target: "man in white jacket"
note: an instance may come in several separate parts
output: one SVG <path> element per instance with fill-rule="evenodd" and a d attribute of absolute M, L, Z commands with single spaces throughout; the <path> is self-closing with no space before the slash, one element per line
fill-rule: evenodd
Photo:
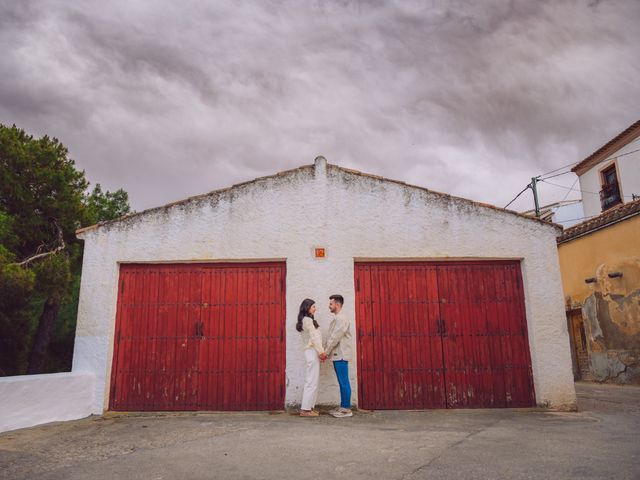
<path fill-rule="evenodd" d="M 331 322 L 326 344 L 324 350 L 333 363 L 340 389 L 341 403 L 339 408 L 329 413 L 336 418 L 352 417 L 351 404 L 351 389 L 349 380 L 348 363 L 352 356 L 351 331 L 350 321 L 342 311 L 344 299 L 341 295 L 330 295 L 329 309 L 334 315 L 332 322 Z"/>

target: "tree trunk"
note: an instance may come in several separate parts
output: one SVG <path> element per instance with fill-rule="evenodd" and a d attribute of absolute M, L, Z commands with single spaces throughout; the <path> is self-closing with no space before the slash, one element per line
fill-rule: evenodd
<path fill-rule="evenodd" d="M 56 299 L 50 297 L 45 301 L 42 313 L 39 319 L 39 323 L 38 328 L 30 356 L 27 374 L 38 374 L 43 372 L 45 360 L 47 355 L 52 334 L 57 318 L 60 305 Z"/>

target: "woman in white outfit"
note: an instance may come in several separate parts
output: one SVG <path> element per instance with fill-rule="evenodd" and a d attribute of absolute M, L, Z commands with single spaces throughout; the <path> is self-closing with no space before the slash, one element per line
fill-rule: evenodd
<path fill-rule="evenodd" d="M 320 361 L 324 361 L 327 357 L 322 344 L 322 339 L 318 324 L 314 317 L 316 306 L 314 301 L 310 299 L 306 299 L 301 303 L 296 326 L 296 330 L 301 333 L 305 359 L 306 363 L 305 376 L 305 382 L 301 407 L 300 416 L 307 417 L 316 417 L 320 414 L 313 408 L 316 402 L 318 391 L 320 367 Z"/>

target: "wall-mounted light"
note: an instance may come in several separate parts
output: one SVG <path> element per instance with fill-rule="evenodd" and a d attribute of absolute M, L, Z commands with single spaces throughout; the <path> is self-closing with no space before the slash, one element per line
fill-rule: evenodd
<path fill-rule="evenodd" d="M 610 272 L 609 274 L 608 272 L 608 277 L 611 278 L 621 278 L 623 276 L 622 272 Z"/>

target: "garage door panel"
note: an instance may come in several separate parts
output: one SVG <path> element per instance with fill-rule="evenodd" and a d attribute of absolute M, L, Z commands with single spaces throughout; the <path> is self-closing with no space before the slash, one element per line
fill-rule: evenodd
<path fill-rule="evenodd" d="M 357 300 L 358 318 L 359 384 L 361 392 L 367 390 L 361 397 L 361 404 L 365 408 L 422 408 L 440 406 L 444 400 L 441 371 L 442 366 L 441 349 L 434 351 L 426 347 L 433 339 L 437 327 L 438 315 L 433 313 L 434 305 L 437 309 L 437 288 L 425 289 L 425 268 L 405 272 L 401 269 L 364 265 L 357 267 L 356 278 L 360 294 Z"/>
<path fill-rule="evenodd" d="M 461 408 L 533 405 L 534 397 L 519 267 L 518 262 L 466 262 L 452 263 L 405 262 L 396 264 L 356 264 L 356 285 L 359 357 L 360 401 L 364 408 Z M 375 352 L 368 354 L 371 342 Z"/>
<path fill-rule="evenodd" d="M 284 264 L 241 265 L 185 264 L 181 265 L 122 265 L 121 270 L 121 290 L 119 294 L 116 327 L 117 331 L 112 374 L 111 408 L 117 410 L 248 410 L 262 408 L 282 408 L 284 401 L 284 336 L 280 333 L 284 323 Z M 265 391 L 270 393 L 260 402 L 257 394 Z M 270 365 L 269 374 L 263 375 L 264 364 Z M 269 335 L 268 329 L 278 330 L 278 336 Z M 270 354 L 265 360 L 262 354 Z"/>

